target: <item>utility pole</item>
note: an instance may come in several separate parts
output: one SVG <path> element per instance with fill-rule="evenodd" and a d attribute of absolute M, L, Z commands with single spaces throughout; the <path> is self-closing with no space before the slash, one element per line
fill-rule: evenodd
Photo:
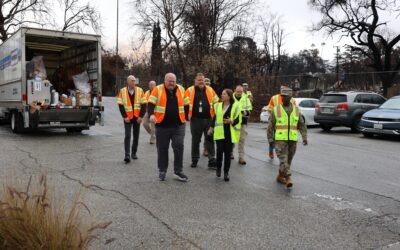
<path fill-rule="evenodd" d="M 336 49 L 336 74 L 337 82 L 339 85 L 339 65 L 340 47 L 338 46 L 334 46 Z"/>
<path fill-rule="evenodd" d="M 117 0 L 117 23 L 116 40 L 116 51 L 115 64 L 116 70 L 115 74 L 116 94 L 117 92 L 119 87 L 118 80 L 118 47 L 119 40 L 118 42 L 119 30 L 119 0 Z"/>

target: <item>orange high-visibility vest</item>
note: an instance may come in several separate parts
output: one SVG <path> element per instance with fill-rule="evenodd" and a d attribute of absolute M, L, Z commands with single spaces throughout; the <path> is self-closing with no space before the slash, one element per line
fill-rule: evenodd
<path fill-rule="evenodd" d="M 149 90 L 148 89 L 145 93 L 146 102 L 148 102 L 151 94 L 151 91 Z"/>
<path fill-rule="evenodd" d="M 156 123 L 159 123 L 158 124 L 162 122 L 164 118 L 166 110 L 167 98 L 166 91 L 164 84 L 161 84 L 154 88 L 149 98 L 148 103 L 151 103 L 155 105 L 154 114 L 156 118 Z M 177 84 L 177 89 L 176 94 L 178 102 L 179 116 L 182 123 L 185 123 L 185 113 L 184 106 L 188 105 L 189 103 L 189 98 L 186 96 L 185 91 L 183 87 Z"/>
<path fill-rule="evenodd" d="M 279 94 L 272 96 L 267 107 L 267 111 L 270 113 L 272 113 L 273 110 L 276 106 L 281 105 L 283 104 L 281 95 Z M 296 105 L 295 99 L 293 98 L 291 98 L 291 103 L 294 105 Z"/>
<path fill-rule="evenodd" d="M 118 105 L 123 105 L 128 118 L 131 120 L 135 117 L 138 118 L 140 114 L 141 104 L 146 103 L 146 101 L 143 90 L 139 87 L 135 87 L 134 90 L 134 102 L 133 107 L 129 96 L 129 92 L 128 87 L 123 87 L 125 88 L 120 89 L 118 97 Z"/>
<path fill-rule="evenodd" d="M 206 85 L 205 87 L 206 89 L 206 94 L 210 107 L 210 113 L 212 119 L 214 116 L 214 104 L 218 103 L 219 101 L 219 99 L 215 92 L 211 87 Z M 189 119 L 191 119 L 193 111 L 193 107 L 195 94 L 195 86 L 191 86 L 186 90 L 186 94 L 189 98 L 190 101 L 189 106 Z"/>

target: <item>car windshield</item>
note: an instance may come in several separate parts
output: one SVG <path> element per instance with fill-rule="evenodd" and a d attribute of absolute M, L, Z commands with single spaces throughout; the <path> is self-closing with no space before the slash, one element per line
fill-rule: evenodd
<path fill-rule="evenodd" d="M 400 98 L 393 98 L 395 99 L 390 99 L 383 104 L 378 108 L 382 109 L 391 109 L 400 110 Z"/>
<path fill-rule="evenodd" d="M 330 94 L 328 95 L 323 95 L 320 100 L 320 103 L 340 103 L 347 102 L 347 97 L 346 95 L 336 94 Z"/>

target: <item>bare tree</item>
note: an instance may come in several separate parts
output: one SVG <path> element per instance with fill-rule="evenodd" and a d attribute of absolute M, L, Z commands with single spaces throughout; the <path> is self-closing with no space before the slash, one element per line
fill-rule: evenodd
<path fill-rule="evenodd" d="M 95 7 L 91 6 L 88 2 L 82 5 L 80 0 L 58 0 L 63 9 L 63 22 L 61 30 L 64 31 L 72 31 L 83 32 L 83 26 L 89 27 L 93 29 L 97 33 L 101 32 L 100 14 Z"/>
<path fill-rule="evenodd" d="M 263 47 L 262 56 L 266 63 L 265 68 L 265 72 L 268 78 L 272 79 L 272 83 L 274 90 L 277 84 L 276 80 L 281 68 L 282 56 L 284 52 L 283 50 L 284 40 L 286 36 L 283 28 L 281 24 L 281 18 L 275 15 L 271 15 L 268 19 L 261 18 L 260 21 L 261 22 L 264 36 L 263 43 L 264 49 Z"/>
<path fill-rule="evenodd" d="M 159 21 L 162 27 L 166 32 L 166 38 L 164 38 L 164 44 L 163 51 L 171 44 L 175 46 L 178 56 L 184 82 L 189 80 L 187 76 L 184 55 L 182 47 L 184 42 L 183 40 L 185 33 L 183 27 L 183 20 L 182 16 L 187 7 L 188 0 L 135 0 L 134 2 L 139 11 L 135 12 L 140 16 L 137 17 L 137 24 L 147 30 L 152 30 L 153 24 Z"/>
<path fill-rule="evenodd" d="M 395 34 L 389 31 L 388 20 L 383 20 L 383 16 L 390 16 L 397 19 L 400 12 L 400 3 L 394 0 L 310 0 L 309 4 L 321 12 L 323 20 L 314 27 L 314 30 L 326 30 L 330 35 L 338 33 L 346 37 L 350 37 L 355 44 L 353 50 L 358 51 L 370 59 L 372 68 L 379 72 L 379 76 L 383 83 L 384 95 L 386 95 L 389 87 L 391 87 L 400 67 L 400 60 L 394 57 L 394 50 L 400 40 L 400 33 Z"/>
<path fill-rule="evenodd" d="M 3 43 L 8 37 L 8 36 L 18 29 L 22 25 L 33 24 L 42 26 L 47 23 L 45 19 L 48 12 L 47 0 L 0 0 L 0 39 Z"/>

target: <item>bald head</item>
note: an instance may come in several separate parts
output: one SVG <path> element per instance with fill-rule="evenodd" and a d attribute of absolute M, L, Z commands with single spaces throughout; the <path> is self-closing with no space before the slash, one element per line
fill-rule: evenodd
<path fill-rule="evenodd" d="M 176 85 L 176 75 L 172 73 L 168 73 L 165 75 L 164 82 L 165 88 L 171 91 L 175 89 Z"/>
<path fill-rule="evenodd" d="M 152 80 L 148 83 L 149 89 L 151 92 L 156 85 L 156 82 Z"/>

